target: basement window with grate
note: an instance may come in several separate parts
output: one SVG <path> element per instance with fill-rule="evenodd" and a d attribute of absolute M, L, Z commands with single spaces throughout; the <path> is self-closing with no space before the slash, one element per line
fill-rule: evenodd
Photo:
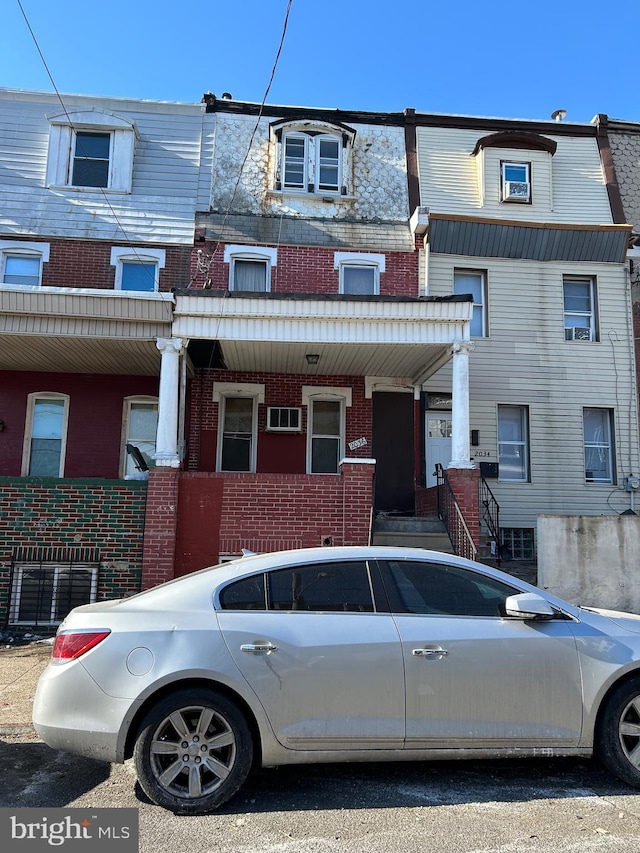
<path fill-rule="evenodd" d="M 59 624 L 73 608 L 96 601 L 99 563 L 50 562 L 35 561 L 33 562 L 17 562 L 12 565 L 11 595 L 9 613 L 9 625 L 52 626 Z"/>

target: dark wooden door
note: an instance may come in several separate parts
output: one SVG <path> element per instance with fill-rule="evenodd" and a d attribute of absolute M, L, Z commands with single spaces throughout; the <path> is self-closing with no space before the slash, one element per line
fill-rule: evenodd
<path fill-rule="evenodd" d="M 374 392 L 373 397 L 373 420 L 372 425 L 373 455 L 376 460 L 374 507 L 376 511 L 407 513 L 414 513 L 414 404 L 413 393 Z"/>

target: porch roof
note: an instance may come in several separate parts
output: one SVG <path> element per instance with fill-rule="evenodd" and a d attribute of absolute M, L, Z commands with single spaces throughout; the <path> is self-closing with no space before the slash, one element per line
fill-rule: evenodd
<path fill-rule="evenodd" d="M 225 367 L 230 370 L 313 375 L 376 375 L 406 377 L 416 384 L 423 382 L 449 359 L 452 342 L 469 339 L 469 324 L 473 309 L 471 297 L 424 298 L 246 293 L 219 291 L 200 291 L 196 294 L 177 291 L 172 335 L 185 339 L 218 341 Z M 306 357 L 309 353 L 320 356 L 316 364 L 308 365 Z"/>
<path fill-rule="evenodd" d="M 146 295 L 127 292 L 69 288 L 10 288 L 0 287 L 0 333 L 6 342 L 0 350 L 0 370 L 152 375 L 158 375 L 160 366 L 160 354 L 155 343 L 156 337 L 170 337 L 173 297 L 170 293 Z"/>

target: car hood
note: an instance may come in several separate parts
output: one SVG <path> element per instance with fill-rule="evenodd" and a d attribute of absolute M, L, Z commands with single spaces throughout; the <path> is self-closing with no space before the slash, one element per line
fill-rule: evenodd
<path fill-rule="evenodd" d="M 592 607 L 583 607 L 582 609 L 592 612 L 607 618 L 624 630 L 634 633 L 640 633 L 640 615 L 625 612 Z"/>

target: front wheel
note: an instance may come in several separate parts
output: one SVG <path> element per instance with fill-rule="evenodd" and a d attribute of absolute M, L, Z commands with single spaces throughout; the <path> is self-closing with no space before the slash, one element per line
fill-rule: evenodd
<path fill-rule="evenodd" d="M 139 782 L 144 791 L 155 804 L 183 814 L 200 814 L 219 807 L 235 793 L 246 779 L 252 763 L 253 751 L 252 737 L 243 714 L 232 701 L 214 691 L 200 688 L 182 690 L 164 698 L 148 712 L 144 719 L 134 747 L 134 761 Z"/>
<path fill-rule="evenodd" d="M 640 679 L 635 678 L 615 689 L 609 698 L 600 719 L 596 742 L 597 753 L 602 762 L 613 774 L 634 787 L 640 787 Z"/>

